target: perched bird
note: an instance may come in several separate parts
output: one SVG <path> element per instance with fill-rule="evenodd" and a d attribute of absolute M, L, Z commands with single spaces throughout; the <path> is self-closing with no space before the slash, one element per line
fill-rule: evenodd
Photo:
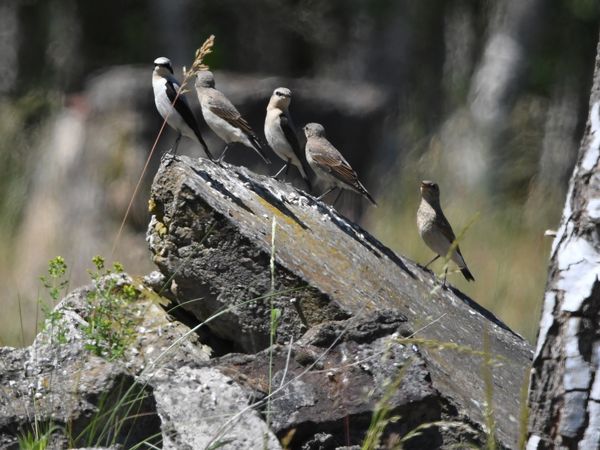
<path fill-rule="evenodd" d="M 234 142 L 238 142 L 255 150 L 268 165 L 270 162 L 263 152 L 258 138 L 248 123 L 224 94 L 215 88 L 215 81 L 212 72 L 208 71 L 200 71 L 197 75 L 195 85 L 203 116 L 206 122 L 213 132 L 227 144 L 218 161 L 222 161 L 230 144 Z"/>
<path fill-rule="evenodd" d="M 431 181 L 422 181 L 420 189 L 422 197 L 417 213 L 417 224 L 420 235 L 429 248 L 438 255 L 425 265 L 426 268 L 441 256 L 445 257 L 448 253 L 456 238 L 451 226 L 445 216 L 440 205 L 440 191 L 438 185 Z M 469 270 L 458 245 L 456 245 L 449 258 L 456 263 L 467 281 L 474 281 L 474 277 Z M 443 285 L 445 286 L 446 282 L 446 274 L 445 272 Z"/>
<path fill-rule="evenodd" d="M 309 188 L 312 189 L 308 175 L 308 168 L 304 162 L 302 153 L 294 125 L 292 121 L 288 110 L 291 100 L 291 91 L 283 86 L 274 90 L 267 107 L 267 112 L 264 127 L 264 132 L 267 142 L 278 157 L 285 161 L 284 165 L 274 176 L 276 179 L 284 170 L 286 175 L 291 163 L 296 166 Z"/>
<path fill-rule="evenodd" d="M 314 171 L 318 177 L 333 186 L 317 198 L 320 200 L 338 187 L 340 190 L 333 204 L 334 206 L 341 194 L 343 189 L 352 190 L 366 197 L 373 205 L 377 205 L 375 201 L 358 179 L 357 174 L 337 149 L 327 140 L 323 126 L 316 123 L 309 123 L 303 128 L 307 141 L 305 149 L 307 162 Z"/>
<path fill-rule="evenodd" d="M 178 94 L 180 85 L 173 75 L 173 69 L 170 60 L 165 57 L 160 57 L 154 60 L 154 69 L 152 79 L 153 88 L 156 108 L 160 114 L 175 131 L 179 132 L 175 143 L 174 150 L 175 154 L 182 135 L 184 135 L 200 144 L 203 148 L 205 154 L 208 159 L 213 160 L 206 144 L 200 133 L 196 119 L 182 93 Z"/>

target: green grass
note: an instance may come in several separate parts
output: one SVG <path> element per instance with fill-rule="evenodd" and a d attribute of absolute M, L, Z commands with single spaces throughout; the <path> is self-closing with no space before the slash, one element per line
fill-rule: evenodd
<path fill-rule="evenodd" d="M 271 399 L 273 375 L 273 348 L 275 341 L 278 326 L 281 315 L 281 309 L 275 308 L 273 300 L 275 292 L 276 266 L 275 262 L 276 246 L 276 237 L 277 223 L 274 215 L 272 219 L 271 238 L 271 249 L 269 269 L 270 269 L 270 280 L 271 284 L 270 289 L 269 303 L 270 307 L 269 358 L 268 377 L 268 387 L 266 411 L 266 422 L 267 428 L 270 428 L 271 420 Z M 267 450 L 269 437 L 266 433 L 263 438 L 263 448 Z"/>
<path fill-rule="evenodd" d="M 18 439 L 19 450 L 46 450 L 51 443 L 52 435 L 59 430 L 59 427 L 53 425 L 37 423 L 37 417 L 31 428 L 22 432 Z"/>
<path fill-rule="evenodd" d="M 28 192 L 31 182 L 31 167 L 38 156 L 35 151 L 37 142 L 44 131 L 43 121 L 51 112 L 56 111 L 60 104 L 60 96 L 55 92 L 39 90 L 32 90 L 14 98 L 0 98 L 0 175 L 0 248 L 0 283 L 3 287 L 4 294 L 1 306 L 4 312 L 0 317 L 0 345 L 26 345 L 33 339 L 34 333 L 32 329 L 33 320 L 29 320 L 36 306 L 36 293 L 14 293 L 13 288 L 20 274 L 14 273 L 22 254 L 15 246 L 18 229 L 28 198 Z M 26 320 L 27 325 L 23 330 L 19 326 L 24 322 L 20 318 Z"/>
<path fill-rule="evenodd" d="M 386 427 L 390 424 L 400 420 L 402 416 L 396 415 L 392 415 L 391 404 L 391 400 L 401 386 L 406 371 L 412 362 L 409 360 L 401 367 L 394 380 L 388 380 L 386 386 L 383 386 L 383 397 L 376 403 L 370 425 L 365 438 L 361 446 L 361 450 L 376 450 L 381 448 L 381 439 Z"/>

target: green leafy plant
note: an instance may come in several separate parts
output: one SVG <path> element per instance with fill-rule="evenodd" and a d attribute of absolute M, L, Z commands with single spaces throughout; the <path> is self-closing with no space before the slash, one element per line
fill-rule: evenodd
<path fill-rule="evenodd" d="M 90 309 L 85 319 L 88 324 L 81 329 L 86 339 L 85 348 L 96 355 L 104 357 L 110 360 L 122 357 L 128 345 L 134 337 L 136 320 L 130 311 L 129 305 L 139 297 L 140 293 L 135 287 L 128 283 L 122 284 L 117 276 L 123 272 L 123 266 L 119 263 L 114 263 L 112 269 L 107 269 L 103 257 L 95 256 L 92 261 L 97 269 L 89 272 L 94 284 L 94 289 L 90 290 L 87 295 L 90 305 Z"/>
<path fill-rule="evenodd" d="M 63 257 L 57 256 L 49 261 L 48 266 L 47 275 L 41 276 L 40 279 L 44 287 L 47 291 L 51 299 L 50 303 L 39 302 L 46 321 L 46 327 L 51 330 L 51 337 L 56 340 L 59 344 L 63 344 L 67 342 L 67 331 L 63 321 L 63 311 L 54 308 L 59 300 L 61 295 L 68 287 L 68 281 L 67 277 L 68 267 Z"/>
<path fill-rule="evenodd" d="M 60 256 L 57 256 L 48 262 L 48 274 L 40 277 L 42 283 L 47 290 L 51 298 L 55 302 L 59 300 L 62 291 L 68 287 L 68 280 L 65 278 L 68 268 L 64 258 Z"/>

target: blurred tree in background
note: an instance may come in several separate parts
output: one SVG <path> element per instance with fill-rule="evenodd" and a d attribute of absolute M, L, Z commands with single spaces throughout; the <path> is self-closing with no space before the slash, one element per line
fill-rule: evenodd
<path fill-rule="evenodd" d="M 416 234 L 415 219 L 419 182 L 423 177 L 439 181 L 446 212 L 457 231 L 472 222 L 461 246 L 478 282 L 468 285 L 455 276 L 456 285 L 533 340 L 546 273 L 549 242 L 543 240 L 544 229 L 557 227 L 568 179 L 584 124 L 598 33 L 599 6 L 595 0 L 421 0 L 253 0 L 152 0 L 148 1 L 4 0 L 0 4 L 0 228 L 2 232 L 0 282 L 4 289 L 0 339 L 12 343 L 31 338 L 32 332 L 20 332 L 15 314 L 35 315 L 37 296 L 34 286 L 48 257 L 69 252 L 60 245 L 35 252 L 45 242 L 58 242 L 55 229 L 46 236 L 40 223 L 53 222 L 42 211 L 50 202 L 64 214 L 95 216 L 88 227 L 97 228 L 104 219 L 111 221 L 103 236 L 114 235 L 160 123 L 150 97 L 150 74 L 154 57 L 169 56 L 176 66 L 190 65 L 194 51 L 210 33 L 216 35 L 215 51 L 208 61 L 212 68 L 262 78 L 276 76 L 285 79 L 331 80 L 347 87 L 344 92 L 331 90 L 333 96 L 355 98 L 352 82 L 374 87 L 387 98 L 380 132 L 368 134 L 361 143 L 342 148 L 381 203 L 380 209 L 364 210 L 357 199 L 345 194 L 342 210 L 355 217 L 362 211 L 361 222 L 375 235 L 396 250 L 423 263 L 431 256 Z M 98 177 L 110 201 L 93 192 L 81 204 L 90 205 L 90 210 L 62 210 L 74 178 L 88 179 L 101 169 L 89 154 L 108 152 L 94 144 L 105 135 L 110 143 L 110 159 Z M 108 107 L 109 88 L 95 92 L 97 76 L 116 66 L 143 67 L 143 77 L 131 72 L 124 90 L 144 99 L 129 99 L 130 112 L 119 116 Z M 135 274 L 151 267 L 144 252 L 131 252 L 126 246 L 144 248 L 145 191 L 138 197 L 138 211 L 128 223 L 133 235 L 121 251 L 130 255 L 127 268 Z M 89 121 L 76 119 L 87 114 L 91 103 L 108 123 L 90 134 Z M 255 99 L 255 106 L 244 111 L 260 130 L 267 98 Z M 344 142 L 344 123 L 327 124 L 332 142 Z M 78 133 L 84 133 L 78 153 L 69 154 L 67 141 Z M 88 251 L 93 255 L 103 250 L 91 241 Z M 131 119 L 131 126 L 121 134 L 114 131 Z M 130 119 L 132 113 L 142 109 L 144 118 Z M 140 157 L 131 156 L 131 147 L 139 148 Z M 299 109 L 306 97 L 291 103 Z M 74 273 L 72 283 L 82 282 Z M 312 102 L 316 114 L 320 104 Z"/>

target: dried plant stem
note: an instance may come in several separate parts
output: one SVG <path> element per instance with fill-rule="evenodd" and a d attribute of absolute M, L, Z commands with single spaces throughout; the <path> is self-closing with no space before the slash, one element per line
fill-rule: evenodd
<path fill-rule="evenodd" d="M 110 254 L 111 260 L 115 252 L 135 198 L 139 190 L 141 183 L 146 172 L 159 140 L 166 126 L 169 115 L 167 114 L 163 121 L 162 125 L 153 144 L 137 182 L 116 236 Z M 195 57 L 190 71 L 184 71 L 184 78 L 171 105 L 174 106 L 180 96 L 184 91 L 186 85 L 190 78 L 195 75 L 201 70 L 207 70 L 208 66 L 203 63 L 203 59 L 212 52 L 215 37 L 211 34 L 198 50 L 196 50 Z"/>
<path fill-rule="evenodd" d="M 160 129 L 149 154 L 145 162 L 144 166 L 140 175 L 137 182 L 125 213 L 120 225 L 118 232 L 115 239 L 111 250 L 110 257 L 112 259 L 121 236 L 124 226 L 129 214 L 135 198 L 140 187 L 144 176 L 147 170 L 150 161 L 152 157 L 157 146 L 159 140 L 166 125 L 167 118 L 165 118 Z"/>

